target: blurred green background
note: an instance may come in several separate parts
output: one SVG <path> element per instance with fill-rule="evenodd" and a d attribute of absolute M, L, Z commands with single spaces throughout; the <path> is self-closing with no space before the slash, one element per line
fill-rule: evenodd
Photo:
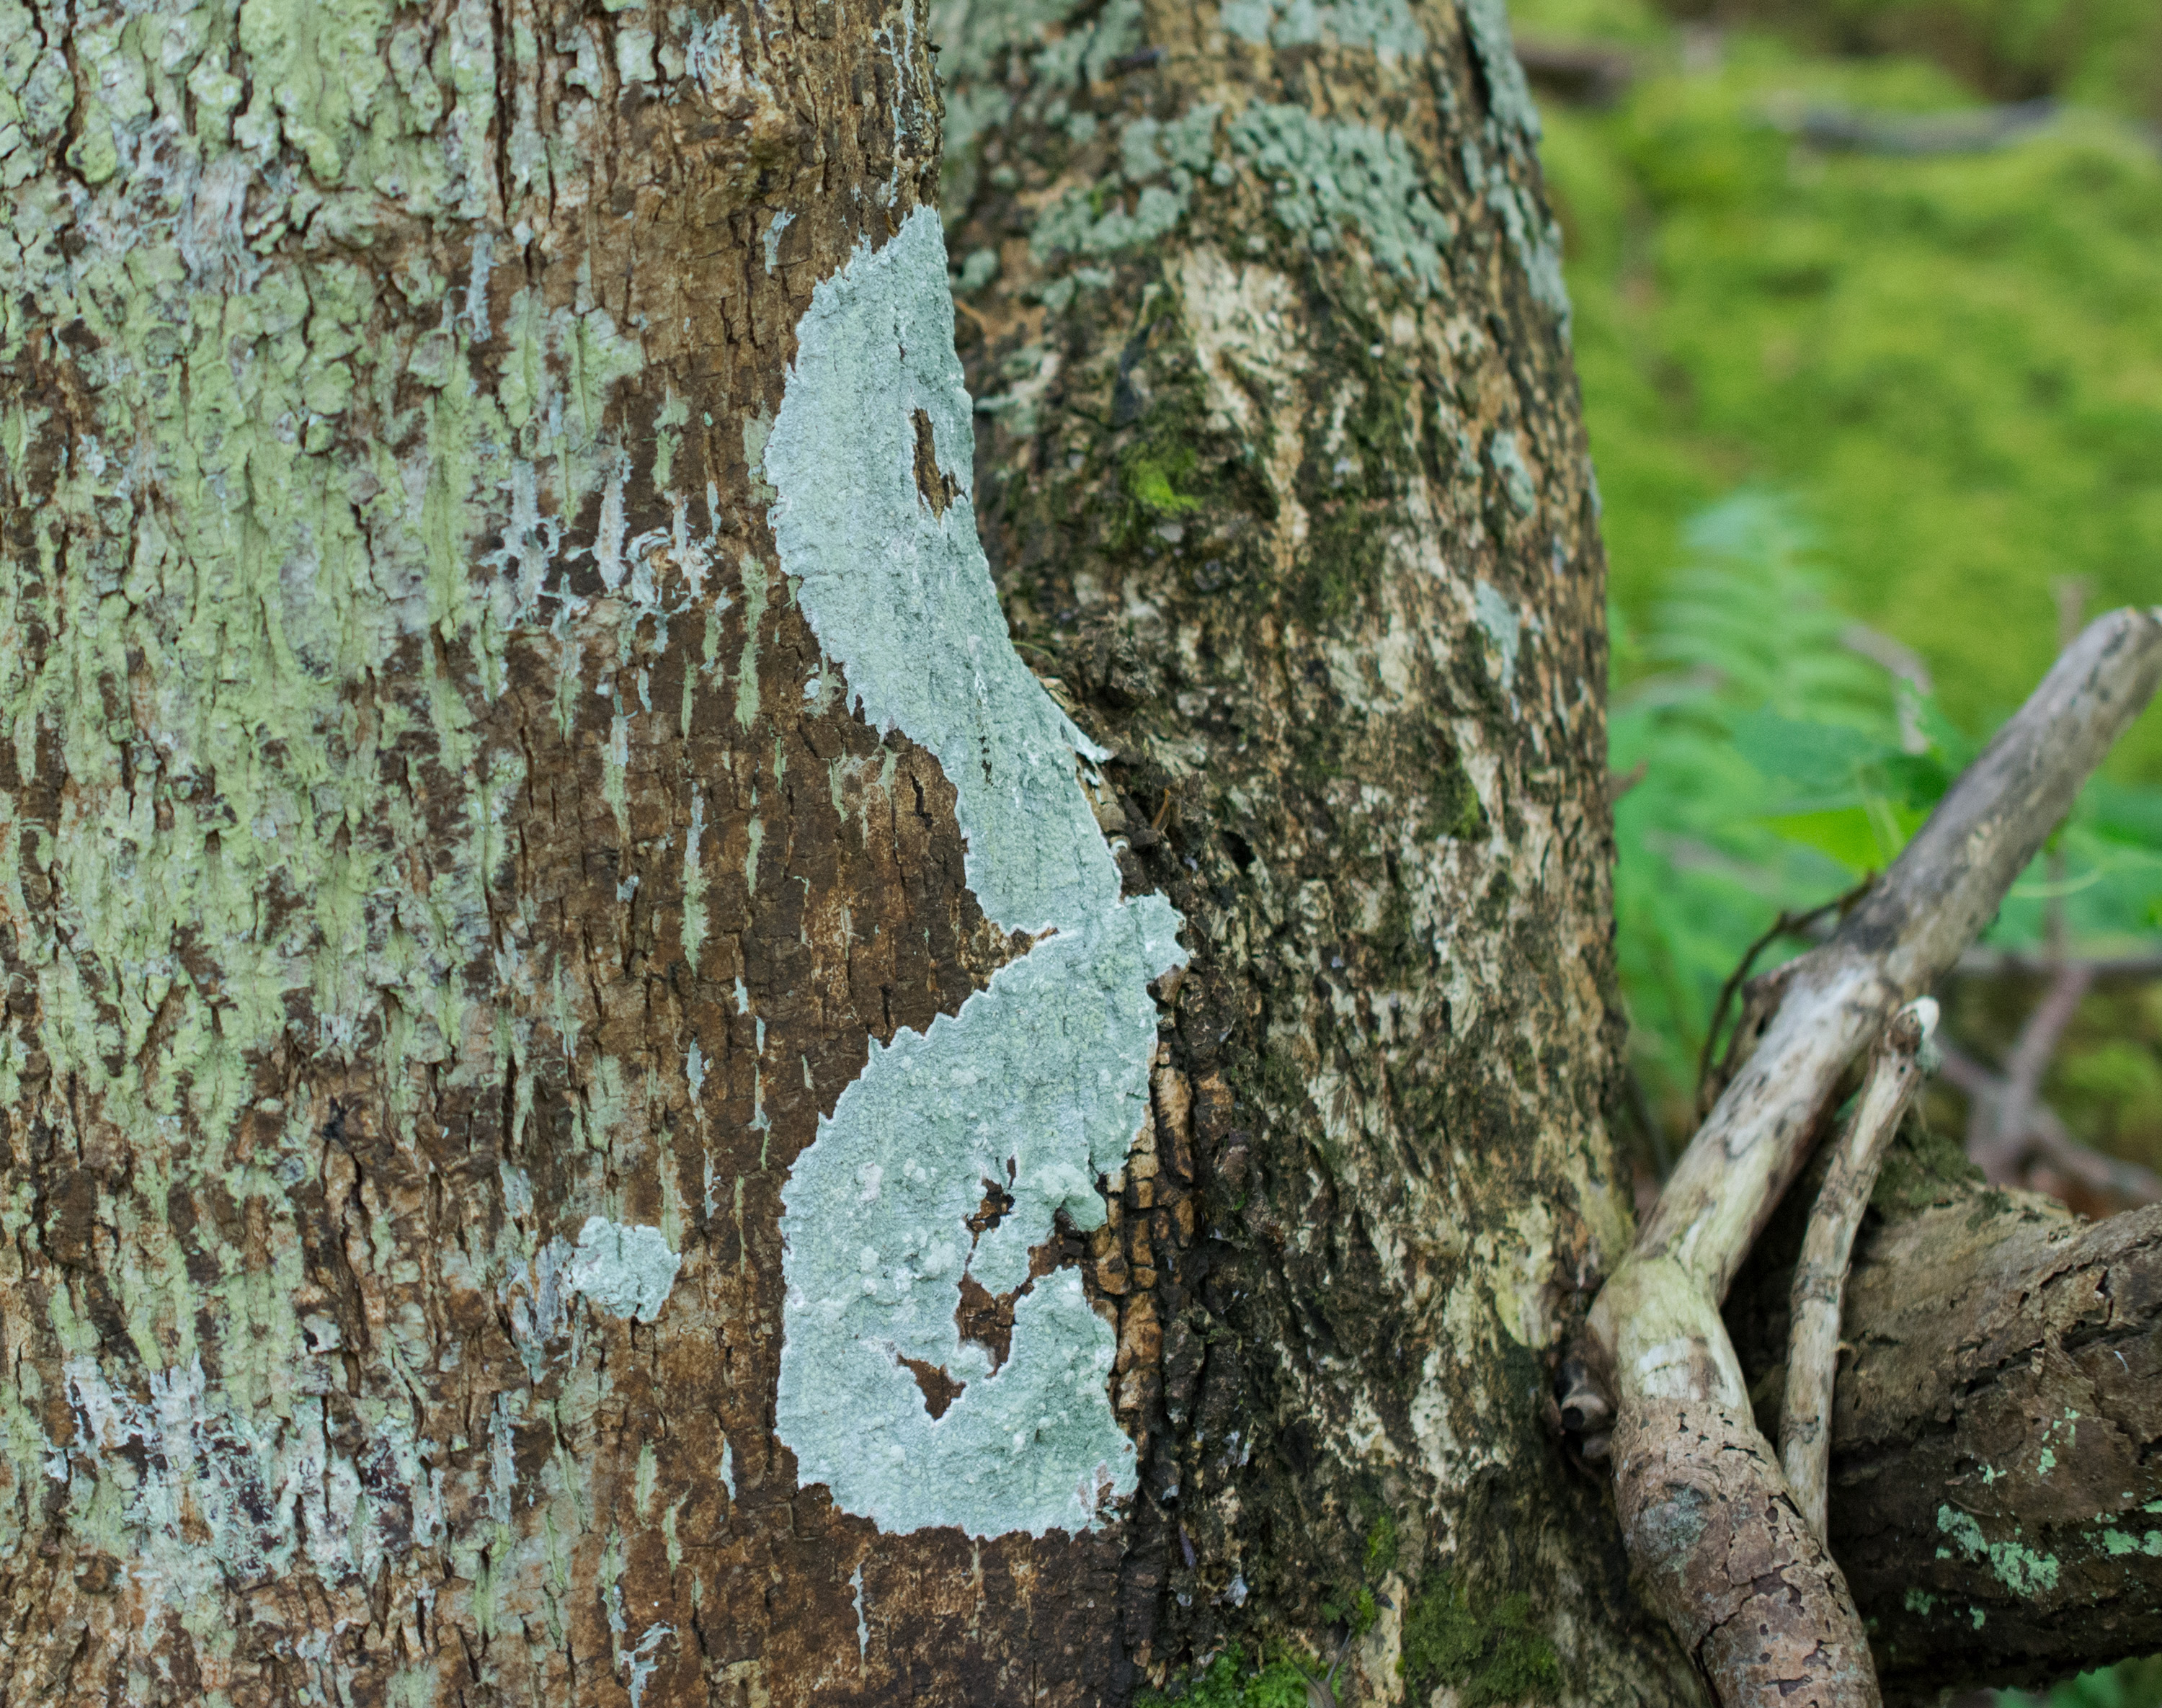
<path fill-rule="evenodd" d="M 1694 1126 L 1698 1059 L 1721 982 L 1777 916 L 1832 900 L 1888 862 L 1975 749 L 2033 687 L 2082 614 L 2162 600 L 2162 0 L 1512 0 L 1512 21 L 1543 110 L 1547 181 L 1564 235 L 1577 358 L 1601 494 L 1613 598 L 1617 941 L 1632 1022 L 1633 1141 L 1647 1191 Z M 2162 951 L 2162 707 L 2144 716 L 1987 935 L 1998 947 L 2118 954 Z M 2079 1008 L 2043 1089 L 2076 1137 L 2098 1150 L 2162 1170 L 2162 980 L 2102 980 Z M 1962 978 L 1946 989 L 1948 1033 L 1978 1062 L 1998 1063 L 2042 991 L 2038 978 Z M 2158 1708 L 2162 1663 L 2133 1663 L 2058 1686 L 2051 1708 Z M 1940 1088 L 1925 1118 L 1961 1131 L 1966 1104 Z M 2065 1193 L 2089 1214 L 2122 1206 Z M 1789 938 L 1760 967 L 1806 946 Z"/>

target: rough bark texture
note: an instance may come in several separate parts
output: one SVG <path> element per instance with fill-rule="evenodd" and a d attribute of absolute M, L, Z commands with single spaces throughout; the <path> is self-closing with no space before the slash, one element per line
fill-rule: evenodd
<path fill-rule="evenodd" d="M 1830 1496 L 1831 1542 L 1867 1620 L 1888 1697 L 1924 1701 L 1950 1684 L 2044 1680 L 2162 1646 L 2162 1209 L 2149 1208 L 2095 1224 L 2082 1223 L 2051 1199 L 1988 1189 L 1949 1139 L 1909 1139 L 1893 1150 L 1849 1281 L 1843 1336 L 1850 1347 L 1836 1392 Z M 1761 1413 L 1776 1407 L 1786 1324 L 1780 1272 L 1800 1242 L 1799 1217 L 1789 1208 L 1738 1285 L 1730 1313 Z"/>
<path fill-rule="evenodd" d="M 1530 113 L 1496 5 L 987 8 L 927 22 L 906 8 L 264 1 L 79 10 L 0 0 L 1 949 L 8 986 L 0 1061 L 0 1702 L 1117 1703 L 1223 1649 L 1347 1658 L 1338 1690 L 1368 1700 L 1689 1701 L 1695 1682 L 1632 1601 L 1600 1498 L 1538 1429 L 1550 1355 L 1628 1231 L 1601 1117 L 1616 1038 L 1607 948 L 1601 561 Z M 937 155 L 932 35 L 945 44 L 958 141 L 948 199 L 983 434 L 974 486 L 1017 645 L 1111 757 L 1085 778 L 1129 892 L 1170 897 L 1193 967 L 1167 983 L 1141 1140 L 1033 1251 L 1021 1288 L 957 1294 L 955 1327 L 993 1363 L 1074 1274 L 1118 1327 L 1108 1398 L 1138 1452 L 1139 1491 L 1047 1534 L 881 1530 L 800 1476 L 776 1416 L 790 1316 L 781 1194 L 849 1089 L 1036 949 L 985 917 L 948 767 L 874 718 L 779 561 L 765 455 L 818 288 L 901 243 Z M 966 520 L 968 448 L 920 410 L 912 480 L 942 540 Z M 976 1249 L 1028 1183 L 991 1170 L 953 1237 Z M 901 1359 L 936 1418 L 965 1382 Z"/>
<path fill-rule="evenodd" d="M 0 588 L 0 951 L 5 958 L 0 1696 L 13 1703 L 791 1701 L 932 1678 L 989 1702 L 1043 1674 L 1109 1676 L 1112 1543 L 875 1536 L 796 1481 L 770 1433 L 782 1301 L 776 1209 L 786 1168 L 871 1042 L 957 1005 L 1006 953 L 964 889 L 949 785 L 919 750 L 853 720 L 777 577 L 754 470 L 799 316 L 856 241 L 883 242 L 930 187 L 937 142 L 925 32 L 904 7 L 593 12 L 580 6 L 0 8 L 0 489 L 6 555 Z M 648 1324 L 573 1248 L 593 1216 L 660 1231 L 682 1265 L 666 1310 Z"/>
<path fill-rule="evenodd" d="M 1700 1662 L 1723 1702 L 1785 1701 L 1806 1708 L 1837 1708 L 1876 1700 L 1867 1653 L 1846 1585 L 1805 1517 L 1786 1491 L 1773 1455 L 1751 1420 L 1709 1402 L 1655 1399 L 1624 1409 L 1612 1441 L 1618 1505 L 1637 1537 L 1644 1592 Z"/>
<path fill-rule="evenodd" d="M 1496 7 L 1110 4 L 1022 8 L 957 0 L 935 14 L 948 93 L 948 218 L 970 387 L 979 398 L 978 504 L 1016 641 L 1113 755 L 1104 817 L 1131 885 L 1170 896 L 1200 950 L 1166 1018 L 1171 1064 L 1195 1087 L 1195 1184 L 1130 1196 L 1096 1272 L 1122 1309 L 1120 1410 L 1142 1443 L 1142 1488 L 1120 1570 L 1121 1637 L 1146 1676 L 1171 1682 L 1224 1645 L 1280 1637 L 1323 1659 L 1353 1635 L 1338 1692 L 1366 1700 L 1665 1700 L 1696 1687 L 1631 1606 L 1596 1486 L 1566 1474 L 1535 1418 L 1559 1337 L 1626 1235 L 1600 1108 L 1615 1040 L 1606 928 L 1601 565 L 1549 222 L 1540 204 L 1527 104 Z"/>

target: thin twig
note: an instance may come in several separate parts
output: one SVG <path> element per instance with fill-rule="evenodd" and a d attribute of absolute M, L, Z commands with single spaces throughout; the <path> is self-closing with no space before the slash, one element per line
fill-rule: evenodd
<path fill-rule="evenodd" d="M 2001 1084 L 1995 1097 L 1977 1102 L 1969 1126 L 1968 1154 L 1994 1185 L 2013 1184 L 2026 1152 L 2039 1088 L 2066 1027 L 2093 980 L 2090 969 L 2073 962 L 2060 967 L 2047 993 L 2031 1012 L 2007 1059 Z"/>
<path fill-rule="evenodd" d="M 2052 1109 L 2038 1102 L 2031 1106 L 2025 1140 L 2034 1156 L 2087 1188 L 2115 1195 L 2136 1206 L 2162 1202 L 2162 1175 L 2138 1164 L 2101 1152 L 2076 1138 Z M 1940 1043 L 1942 1078 L 1979 1106 L 2002 1095 L 2002 1079 L 1987 1068 L 1950 1044 Z"/>
<path fill-rule="evenodd" d="M 1825 1538 L 1831 1403 L 1836 1371 L 1842 1298 L 1855 1237 L 1873 1189 L 1883 1157 L 1924 1076 L 1920 1058 L 1937 1025 L 1938 1006 L 1924 996 L 1898 1011 L 1878 1042 L 1855 1110 L 1816 1200 L 1792 1282 L 1788 1366 L 1779 1428 L 1782 1467 L 1802 1515 L 1820 1538 Z"/>
<path fill-rule="evenodd" d="M 1874 873 L 1867 875 L 1857 886 L 1828 901 L 1799 913 L 1783 909 L 1774 922 L 1747 950 L 1722 987 L 1716 1002 L 1700 1057 L 1700 1099 L 1712 1079 L 1712 1061 L 1727 1011 L 1736 994 L 1747 981 L 1756 961 L 1763 950 L 1783 937 L 1806 935 L 1825 918 L 1843 915 L 1866 894 L 1876 880 Z"/>

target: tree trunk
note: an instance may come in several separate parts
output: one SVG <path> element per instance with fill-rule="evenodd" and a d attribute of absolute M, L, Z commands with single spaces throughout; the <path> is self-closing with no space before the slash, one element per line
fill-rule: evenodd
<path fill-rule="evenodd" d="M 1606 927 L 1602 568 L 1551 227 L 1539 199 L 1529 108 L 1497 7 L 1179 8 L 1114 3 L 1035 13 L 957 3 L 934 16 L 948 100 L 945 214 L 958 279 L 961 347 L 978 410 L 977 508 L 1016 644 L 1105 749 L 1106 823 L 1129 890 L 1168 896 L 1196 958 L 1163 1017 L 1170 1066 L 1197 1089 L 1197 1237 L 1129 1194 L 1121 1312 L 1120 1416 L 1138 1442 L 1142 1489 L 1122 1534 L 1120 1645 L 1150 1679 L 1174 1678 L 1225 1645 L 1280 1636 L 1324 1666 L 1340 1648 L 1357 1700 L 1423 1700 L 1444 1684 L 1466 1701 L 1689 1700 L 1687 1672 L 1630 1601 L 1596 1484 L 1571 1473 L 1538 1426 L 1538 1404 L 1562 1332 L 1627 1235 L 1622 1188 L 1601 1125 L 1616 1038 Z"/>
<path fill-rule="evenodd" d="M 1609 946 L 1601 561 L 1535 128 L 1497 0 L 911 8 L 243 3 L 77 11 L 0 0 L 0 503 L 5 509 L 0 941 L 7 978 L 0 1702 L 1121 1703 L 1212 1662 L 1334 1672 L 1339 1700 L 1687 1703 L 1699 1685 L 1632 1597 L 1602 1494 L 1540 1428 L 1555 1354 L 1630 1233 L 1626 1186 L 1601 1126 L 1618 1037 Z M 929 176 L 939 159 L 933 36 L 949 75 L 947 191 L 975 444 Z"/>

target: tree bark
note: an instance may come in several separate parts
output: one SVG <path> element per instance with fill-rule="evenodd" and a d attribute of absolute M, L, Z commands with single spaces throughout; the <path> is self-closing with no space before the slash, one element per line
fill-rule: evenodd
<path fill-rule="evenodd" d="M 949 102 L 945 201 L 964 358 L 978 407 L 977 508 L 1016 643 L 1105 749 L 1105 815 L 1130 890 L 1161 891 L 1184 918 L 1196 958 L 1164 1016 L 1171 1068 L 1195 1089 L 1198 1229 L 1191 1242 L 1130 1196 L 1104 1282 L 1121 1308 L 1121 1413 L 1139 1442 L 1142 1486 L 1122 1544 L 1120 1637 L 1141 1676 L 1171 1684 L 1225 1646 L 1287 1640 L 1320 1665 L 1349 1643 L 1335 1689 L 1347 1700 L 1693 1700 L 1696 1681 L 1629 1596 L 1595 1483 L 1566 1469 L 1536 1421 L 1561 1334 L 1627 1235 L 1622 1183 L 1601 1126 L 1617 1044 L 1606 929 L 1601 566 L 1551 228 L 1538 194 L 1531 112 L 1496 7 L 1054 6 L 1044 14 L 956 2 L 935 14 Z"/>
<path fill-rule="evenodd" d="M 1991 1189 L 1949 1138 L 1910 1139 L 1895 1149 L 1849 1280 L 1843 1357 L 1832 1420 L 1830 1539 L 1866 1618 L 1888 1699 L 1921 1701 L 1961 1684 L 2038 1683 L 2162 1648 L 2161 1416 L 2153 1395 L 2162 1354 L 2162 1209 L 2152 1207 L 2089 1225 L 2050 1199 Z M 1782 1276 L 1800 1241 L 1800 1218 L 1790 1204 L 1737 1287 L 1728 1312 L 1762 1416 L 1778 1408 L 1787 1328 Z"/>
<path fill-rule="evenodd" d="M 1533 113 L 1492 0 L 765 6 L 156 4 L 91 13 L 0 0 L 0 683 L 10 739 L 0 744 L 0 1702 L 1124 1703 L 1215 1663 L 1329 1674 L 1340 1701 L 1694 1703 L 1700 1681 L 1633 1595 L 1602 1491 L 1540 1428 L 1557 1354 L 1630 1240 L 1627 1185 L 1603 1131 L 1620 1038 L 1609 949 L 1602 567 Z M 1944 1644 L 1954 1610 L 2025 1632 L 1991 1591 L 1996 1517 L 1975 1507 L 1898 1643 Z M 1857 1476 L 1846 1385 L 1836 1429 L 1834 1545 Z"/>

